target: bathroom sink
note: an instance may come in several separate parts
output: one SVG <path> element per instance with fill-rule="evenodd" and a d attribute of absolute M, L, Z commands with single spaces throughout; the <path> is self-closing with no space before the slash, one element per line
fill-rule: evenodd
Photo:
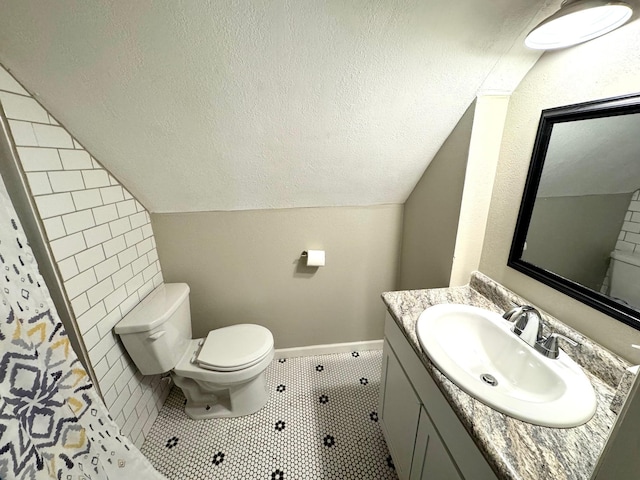
<path fill-rule="evenodd" d="M 596 408 L 596 397 L 591 383 L 581 368 L 561 350 L 557 359 L 547 358 L 534 350 L 511 331 L 512 324 L 496 313 L 476 307 L 465 305 L 443 304 L 428 308 L 420 315 L 415 329 L 421 346 L 435 365 L 455 384 L 470 395 L 498 411 L 515 418 L 541 426 L 566 428 L 585 424 L 593 415 Z"/>

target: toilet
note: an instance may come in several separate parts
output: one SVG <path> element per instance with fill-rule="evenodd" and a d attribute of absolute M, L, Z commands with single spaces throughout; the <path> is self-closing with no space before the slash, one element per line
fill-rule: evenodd
<path fill-rule="evenodd" d="M 183 283 L 160 285 L 117 324 L 114 330 L 120 336 L 127 351 L 142 374 L 147 375 L 163 374 L 169 372 L 174 383 L 181 388 L 187 400 L 185 410 L 188 416 L 194 419 L 243 416 L 255 413 L 265 405 L 269 397 L 266 387 L 265 371 L 274 356 L 274 345 L 272 333 L 262 326 L 251 324 L 239 324 L 210 331 L 206 338 L 192 339 L 188 285 Z"/>
<path fill-rule="evenodd" d="M 609 296 L 615 299 L 631 305 L 637 308 L 640 306 L 640 255 L 629 252 L 616 251 L 611 252 Z"/>

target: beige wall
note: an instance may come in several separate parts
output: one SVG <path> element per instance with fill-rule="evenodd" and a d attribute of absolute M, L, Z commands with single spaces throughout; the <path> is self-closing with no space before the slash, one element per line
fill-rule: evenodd
<path fill-rule="evenodd" d="M 611 431 L 603 452 L 600 457 L 592 478 L 594 480 L 636 480 L 640 471 L 640 436 L 637 432 L 640 432 L 640 381 L 636 380 L 629 393 L 628 399 L 619 415 L 618 420 Z"/>
<path fill-rule="evenodd" d="M 475 107 L 475 101 L 467 110 L 430 164 L 405 203 L 399 288 L 400 290 L 447 287 L 452 267 L 454 249 L 459 216 Z"/>
<path fill-rule="evenodd" d="M 491 194 L 496 171 L 509 99 L 507 95 L 486 95 L 477 96 L 471 136 L 459 218 L 449 285 L 454 286 L 466 285 L 472 272 L 478 270 L 483 248 L 483 242 L 491 201 Z"/>
<path fill-rule="evenodd" d="M 545 53 L 512 95 L 506 122 L 480 266 L 481 271 L 550 312 L 563 321 L 627 359 L 640 363 L 640 351 L 631 348 L 631 343 L 640 343 L 640 332 L 586 306 L 508 267 L 507 260 L 540 115 L 542 109 L 613 96 L 637 92 L 639 88 L 638 77 L 640 59 L 637 54 L 637 47 L 640 43 L 640 21 L 634 21 L 609 35 L 576 47 L 562 51 Z"/>
<path fill-rule="evenodd" d="M 251 211 L 153 214 L 152 221 L 165 282 L 187 282 L 191 288 L 192 322 L 195 336 L 203 336 L 213 328 L 245 322 L 264 325 L 273 332 L 277 348 L 380 339 L 383 335 L 384 308 L 380 298 L 381 292 L 396 288 L 402 222 L 402 205 L 387 206 L 281 209 Z M 315 270 L 302 267 L 299 262 L 301 252 L 307 249 L 326 249 L 326 266 Z"/>

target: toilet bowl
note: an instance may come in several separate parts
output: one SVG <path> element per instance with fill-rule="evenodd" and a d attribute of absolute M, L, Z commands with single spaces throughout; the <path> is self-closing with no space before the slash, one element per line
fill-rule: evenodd
<path fill-rule="evenodd" d="M 115 326 L 115 332 L 120 336 L 126 349 L 141 373 L 151 375 L 169 372 L 176 385 L 181 388 L 186 398 L 185 412 L 193 419 L 242 416 L 254 413 L 264 406 L 269 398 L 266 388 L 265 371 L 274 356 L 273 337 L 270 331 L 262 326 L 251 324 L 239 324 L 212 330 L 204 339 L 192 339 L 188 297 L 189 289 L 188 284 L 161 284 Z"/>
<path fill-rule="evenodd" d="M 623 303 L 631 305 L 637 308 L 640 304 L 640 274 L 640 255 L 632 252 L 625 252 L 614 250 L 611 254 L 609 296 Z"/>

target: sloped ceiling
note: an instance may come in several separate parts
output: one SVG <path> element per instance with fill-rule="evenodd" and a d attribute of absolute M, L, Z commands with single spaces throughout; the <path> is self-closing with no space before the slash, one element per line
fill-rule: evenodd
<path fill-rule="evenodd" d="M 480 89 L 492 89 L 492 71 L 500 89 L 510 62 L 535 61 L 536 55 L 520 46 L 522 35 L 558 2 L 543 0 L 373 0 L 369 1 L 319 0 L 174 1 L 126 0 L 0 0 L 0 61 L 103 163 L 153 212 L 174 212 L 403 203 L 437 151 Z"/>
<path fill-rule="evenodd" d="M 572 196 L 630 193 L 640 188 L 638 181 L 640 174 L 640 113 L 625 115 L 613 116 L 554 124 L 545 160 L 544 167 L 537 194 L 541 197 Z"/>

